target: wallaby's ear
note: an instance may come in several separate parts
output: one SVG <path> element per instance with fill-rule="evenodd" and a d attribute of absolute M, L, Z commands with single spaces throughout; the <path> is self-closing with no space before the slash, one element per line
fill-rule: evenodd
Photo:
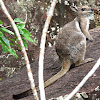
<path fill-rule="evenodd" d="M 77 10 L 79 9 L 75 6 L 70 6 L 71 10 L 75 12 L 79 11 Z"/>

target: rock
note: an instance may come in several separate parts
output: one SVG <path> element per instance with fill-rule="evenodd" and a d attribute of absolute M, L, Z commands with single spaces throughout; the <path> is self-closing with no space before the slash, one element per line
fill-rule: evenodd
<path fill-rule="evenodd" d="M 94 39 L 93 42 L 87 41 L 87 47 L 86 58 L 89 57 L 93 58 L 94 60 L 93 62 L 87 63 L 82 65 L 78 67 L 71 68 L 64 76 L 56 81 L 56 82 L 49 86 L 45 89 L 46 93 L 46 96 L 47 100 L 51 98 L 60 97 L 58 96 L 63 96 L 70 93 L 80 82 L 83 78 L 91 69 L 94 65 L 100 56 L 100 27 L 90 30 L 90 34 L 92 35 Z M 16 95 L 26 91 L 30 89 L 30 84 L 27 75 L 26 68 L 24 68 L 16 74 L 11 78 L 9 78 L 1 82 L 0 83 L 0 100 L 14 100 L 13 95 Z M 46 50 L 44 62 L 44 79 L 46 80 L 48 79 L 59 71 L 61 67 L 61 64 L 57 55 L 55 51 L 54 45 L 53 47 L 51 47 Z M 100 68 L 98 68 L 96 72 L 93 75 L 85 84 L 79 91 L 80 92 L 84 92 L 88 93 L 90 97 L 89 98 L 91 97 L 94 90 L 97 86 L 100 86 Z M 35 80 L 36 85 L 38 85 L 38 76 L 38 62 L 36 63 L 32 63 L 31 65 L 32 71 L 34 75 L 33 76 Z M 30 95 L 28 96 L 18 100 L 32 100 L 32 95 Z M 100 96 L 100 92 L 96 91 L 97 97 Z"/>

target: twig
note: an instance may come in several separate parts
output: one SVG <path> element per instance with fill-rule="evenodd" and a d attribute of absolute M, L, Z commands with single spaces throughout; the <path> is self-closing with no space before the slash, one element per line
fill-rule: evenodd
<path fill-rule="evenodd" d="M 50 22 L 53 15 L 54 9 L 57 2 L 57 0 L 53 0 L 52 4 L 51 5 L 51 9 L 50 7 L 49 13 L 46 20 L 43 31 L 42 30 L 42 35 L 41 40 L 40 49 L 39 62 L 39 82 L 40 96 L 41 100 L 46 100 L 44 88 L 44 84 L 43 75 L 43 65 L 44 55 L 45 47 L 46 35 L 49 25 Z"/>
<path fill-rule="evenodd" d="M 1 27 L 6 28 L 11 28 L 11 25 L 4 27 L 6 26 L 1 25 Z"/>
<path fill-rule="evenodd" d="M 86 82 L 94 73 L 97 69 L 98 68 L 100 67 L 100 57 L 97 62 L 90 71 L 83 79 L 75 89 L 63 100 L 70 100 L 79 90 Z"/>
<path fill-rule="evenodd" d="M 27 69 L 28 76 L 30 81 L 31 87 L 34 97 L 35 100 L 39 100 L 38 97 L 37 92 L 35 88 L 35 85 L 32 73 L 29 61 L 26 51 L 24 46 L 19 32 L 17 27 L 16 26 L 16 25 L 13 20 L 9 13 L 8 12 L 5 6 L 3 1 L 1 0 L 0 0 L 0 4 L 3 10 L 3 11 L 8 18 L 12 25 L 14 30 L 15 30 L 15 32 L 20 43 L 22 49 L 22 53 L 23 53 L 26 65 Z"/>

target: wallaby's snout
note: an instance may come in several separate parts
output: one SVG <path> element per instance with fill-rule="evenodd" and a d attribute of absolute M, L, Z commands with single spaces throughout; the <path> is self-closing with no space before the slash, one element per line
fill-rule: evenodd
<path fill-rule="evenodd" d="M 92 13 L 94 10 L 95 9 L 91 9 Z"/>
<path fill-rule="evenodd" d="M 92 8 L 88 11 L 90 14 L 94 12 L 94 8 L 93 10 Z"/>

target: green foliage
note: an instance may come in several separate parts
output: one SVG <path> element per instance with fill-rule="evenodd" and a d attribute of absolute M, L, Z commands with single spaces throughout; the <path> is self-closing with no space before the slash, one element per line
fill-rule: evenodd
<path fill-rule="evenodd" d="M 3 35 L 3 34 L 0 30 L 0 37 L 4 36 Z"/>
<path fill-rule="evenodd" d="M 15 17 L 14 22 L 22 22 L 22 19 L 20 18 L 16 18 Z"/>
<path fill-rule="evenodd" d="M 2 78 L 0 78 L 0 81 L 2 81 Z"/>
<path fill-rule="evenodd" d="M 13 34 L 13 35 L 15 34 L 11 31 L 3 27 L 1 27 L 0 30 L 3 32 L 10 33 L 8 34 Z"/>
<path fill-rule="evenodd" d="M 10 52 L 8 53 L 10 53 L 17 58 L 18 57 L 16 53 L 16 49 L 15 51 L 11 46 L 16 46 L 20 49 L 21 49 L 20 45 L 16 42 L 18 42 L 18 40 L 15 33 L 8 29 L 2 26 L 3 23 L 0 19 L 0 43 L 2 46 L 3 51 L 6 53 Z M 32 40 L 31 36 L 32 36 L 30 32 L 25 28 L 25 24 L 22 20 L 21 18 L 15 18 L 14 21 L 15 22 L 18 29 L 20 33 L 23 43 L 25 47 L 25 48 L 29 48 L 28 47 L 26 40 L 27 40 L 35 44 L 36 43 Z M 12 36 L 14 37 L 9 39 L 6 37 L 6 33 L 7 33 Z"/>
<path fill-rule="evenodd" d="M 0 24 L 4 24 L 3 23 L 0 19 Z"/>

